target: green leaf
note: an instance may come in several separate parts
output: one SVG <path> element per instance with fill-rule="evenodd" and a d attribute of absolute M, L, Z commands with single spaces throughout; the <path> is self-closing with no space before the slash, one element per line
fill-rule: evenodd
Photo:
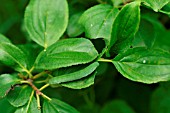
<path fill-rule="evenodd" d="M 142 48 L 133 48 L 135 49 L 130 49 L 125 52 L 120 54 L 114 58 L 113 62 L 117 70 L 125 77 L 131 80 L 146 83 L 156 83 L 162 81 L 166 81 L 170 80 L 170 69 L 169 71 L 170 65 L 170 53 L 168 52 L 162 51 L 164 50 L 154 49 L 154 50 Z"/>
<path fill-rule="evenodd" d="M 70 18 L 67 29 L 67 33 L 69 36 L 70 37 L 74 37 L 78 36 L 83 33 L 84 30 L 82 26 L 78 21 L 80 17 L 82 14 L 83 13 L 77 13 L 73 15 L 70 17 Z"/>
<path fill-rule="evenodd" d="M 125 101 L 119 100 L 113 100 L 113 101 L 106 103 L 106 104 L 102 109 L 100 113 L 135 113 L 132 109 Z"/>
<path fill-rule="evenodd" d="M 169 102 L 170 104 L 170 95 L 169 86 L 170 86 L 169 82 L 163 82 L 165 83 L 161 83 L 163 84 L 157 88 L 153 93 L 151 97 L 151 107 L 150 105 L 151 112 L 149 113 L 169 113 L 170 111 Z"/>
<path fill-rule="evenodd" d="M 123 4 L 127 4 L 129 1 L 130 0 L 111 0 L 113 4 L 115 7 L 120 6 Z M 136 0 L 132 0 L 130 1 L 135 1 Z"/>
<path fill-rule="evenodd" d="M 146 5 L 150 7 L 156 12 L 157 12 L 164 6 L 170 2 L 169 0 L 142 0 L 145 4 Z"/>
<path fill-rule="evenodd" d="M 26 105 L 19 108 L 16 108 L 18 109 L 14 112 L 17 113 L 41 113 L 41 110 L 38 110 L 37 102 L 35 98 L 36 97 L 32 97 L 28 103 L 27 105 L 26 103 Z"/>
<path fill-rule="evenodd" d="M 0 33 L 0 38 L 1 44 L 3 42 L 7 43 L 11 43 L 11 41 L 3 35 L 1 34 Z"/>
<path fill-rule="evenodd" d="M 76 65 L 68 67 L 61 68 L 54 70 L 52 74 L 50 75 L 54 76 L 54 77 L 63 75 L 73 73 L 83 69 L 89 65 L 89 62 L 88 64 L 84 64 Z"/>
<path fill-rule="evenodd" d="M 25 23 L 26 29 L 31 39 L 37 43 L 45 48 L 55 43 L 59 39 L 66 29 L 68 21 L 68 5 L 66 0 L 50 0 L 50 2 L 47 0 L 31 0 L 27 8 L 26 7 L 25 18 Z"/>
<path fill-rule="evenodd" d="M 93 106 L 92 103 L 86 104 L 88 103 L 85 103 L 82 105 L 79 104 L 78 106 L 78 110 L 82 113 L 101 113 L 99 112 L 101 107 L 100 105 L 95 103 Z M 89 106 L 89 104 L 90 104 L 90 105 Z"/>
<path fill-rule="evenodd" d="M 151 48 L 152 46 L 152 49 L 154 45 L 155 47 L 155 43 L 158 39 L 159 41 L 159 42 L 163 40 L 165 36 L 165 34 L 164 37 L 162 37 L 162 32 L 164 33 L 164 31 L 166 31 L 165 27 L 163 25 L 157 18 L 158 17 L 151 17 L 149 12 L 147 15 L 147 13 L 143 15 L 141 15 L 142 20 L 141 18 L 141 20 L 138 32 L 137 32 L 133 41 L 133 42 L 132 46 L 135 47 L 144 47 Z M 161 45 L 164 46 L 164 44 Z M 161 36 L 162 38 L 160 38 Z"/>
<path fill-rule="evenodd" d="M 22 86 L 16 87 L 8 93 L 7 98 L 11 105 L 16 106 L 14 107 L 19 107 L 25 105 L 28 101 L 32 91 L 31 87 L 30 87 L 26 85 Z"/>
<path fill-rule="evenodd" d="M 80 19 L 80 23 L 84 26 L 86 36 L 91 39 L 104 38 L 104 39 L 108 45 L 109 42 L 110 44 L 110 40 L 112 29 L 112 25 L 114 21 L 114 20 L 117 15 L 119 11 L 117 8 L 113 8 L 112 6 L 105 4 L 100 4 L 102 5 L 98 5 L 93 7 L 89 9 L 84 12 Z"/>
<path fill-rule="evenodd" d="M 147 46 L 145 47 L 151 48 L 153 45 L 155 41 L 156 36 L 156 32 L 153 24 L 150 22 L 144 19 L 141 19 L 141 20 L 140 24 L 139 29 L 135 36 L 137 37 L 135 38 L 141 38 L 145 44 Z"/>
<path fill-rule="evenodd" d="M 30 44 L 31 43 L 27 44 L 22 44 L 17 46 L 24 52 L 27 57 L 28 62 L 27 67 L 29 69 L 31 69 L 33 66 L 38 55 L 43 49 L 39 46 L 37 44 L 33 45 L 32 43 Z"/>
<path fill-rule="evenodd" d="M 8 102 L 6 98 L 2 98 L 1 100 L 0 98 L 0 107 L 1 113 L 13 113 L 15 111 L 15 107 L 14 107 Z"/>
<path fill-rule="evenodd" d="M 0 43 L 0 61 L 9 66 L 13 67 L 15 70 L 20 71 L 26 71 L 27 63 L 26 57 L 24 53 L 19 48 L 14 45 L 10 43 Z"/>
<path fill-rule="evenodd" d="M 150 98 L 153 91 L 150 86 L 146 84 L 142 84 L 137 82 L 134 82 L 125 78 L 121 77 L 120 76 L 120 80 L 118 80 L 116 85 L 117 85 L 115 90 L 116 92 L 116 97 L 125 101 L 135 110 L 135 113 L 148 113 L 149 109 L 150 111 L 149 105 L 150 107 Z"/>
<path fill-rule="evenodd" d="M 94 80 L 95 78 L 96 72 L 93 72 L 92 74 L 79 80 L 72 81 L 70 82 L 60 84 L 65 87 L 67 87 L 73 89 L 79 89 L 86 88 L 94 84 Z"/>
<path fill-rule="evenodd" d="M 104 62 L 100 62 L 98 68 L 96 69 L 97 73 L 98 76 L 99 74 L 99 76 L 103 74 L 105 74 L 105 73 L 109 67 L 110 64 Z M 112 70 L 112 72 L 113 72 L 113 71 Z"/>
<path fill-rule="evenodd" d="M 57 99 L 52 99 L 51 101 L 45 100 L 44 99 L 43 108 L 43 113 L 79 113 L 76 109 L 69 105 Z"/>
<path fill-rule="evenodd" d="M 170 51 L 170 45 L 169 47 L 170 43 L 169 37 L 170 35 L 170 31 L 168 30 L 164 31 L 159 31 L 158 39 L 157 37 L 154 44 L 154 48 L 158 48 L 168 51 Z M 163 37 L 162 38 L 162 36 L 163 36 Z M 161 37 L 161 38 L 160 39 L 160 37 Z"/>
<path fill-rule="evenodd" d="M 169 17 L 170 15 L 170 2 L 164 6 L 160 11 L 159 9 L 160 12 L 168 15 Z"/>
<path fill-rule="evenodd" d="M 86 67 L 78 71 L 71 73 L 58 76 L 54 77 L 49 80 L 49 84 L 59 84 L 64 82 L 68 82 L 80 79 L 85 77 L 92 73 L 98 66 L 99 64 L 100 63 L 97 62 L 93 63 Z"/>
<path fill-rule="evenodd" d="M 108 49 L 109 51 L 112 46 L 113 46 L 113 51 L 118 52 L 123 51 L 131 46 L 132 41 L 136 32 L 137 32 L 140 22 L 140 2 L 136 1 L 137 2 L 132 2 L 124 6 L 119 13 L 116 18 L 113 25 L 111 40 L 110 45 Z"/>
<path fill-rule="evenodd" d="M 9 91 L 11 88 L 11 86 L 19 82 L 19 80 L 16 76 L 8 74 L 3 74 L 1 75 L 0 76 L 0 98 L 4 97 Z"/>
<path fill-rule="evenodd" d="M 81 38 L 72 38 L 68 39 L 62 40 L 54 44 L 48 48 L 47 49 L 46 51 L 41 52 L 36 60 L 36 68 L 41 69 L 50 69 L 48 70 L 54 69 L 71 66 L 73 65 L 82 64 L 88 63 L 94 60 L 98 55 L 98 53 L 91 42 L 87 39 Z"/>
<path fill-rule="evenodd" d="M 122 4 L 123 1 L 121 0 L 111 0 L 114 6 L 120 6 L 118 5 Z"/>

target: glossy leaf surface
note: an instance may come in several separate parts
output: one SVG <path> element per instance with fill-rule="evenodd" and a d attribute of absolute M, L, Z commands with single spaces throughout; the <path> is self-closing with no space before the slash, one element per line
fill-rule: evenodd
<path fill-rule="evenodd" d="M 100 5 L 98 5 L 93 7 L 89 9 L 84 12 L 80 19 L 80 23 L 84 26 L 86 36 L 91 39 L 104 38 L 104 39 L 107 43 L 107 45 L 110 41 L 111 34 L 112 30 L 112 25 L 117 14 L 118 14 L 119 10 L 117 8 L 113 8 L 112 6 L 104 4 Z"/>
<path fill-rule="evenodd" d="M 55 43 L 59 39 L 66 29 L 68 21 L 68 8 L 67 1 L 65 0 L 50 0 L 50 2 L 47 0 L 31 0 L 29 4 L 26 9 L 25 16 L 25 23 L 26 29 L 31 39 L 37 43 L 45 48 Z"/>
<path fill-rule="evenodd" d="M 51 101 L 45 100 L 44 99 L 43 108 L 43 113 L 79 113 L 76 109 L 69 105 L 57 99 L 52 99 Z"/>
<path fill-rule="evenodd" d="M 11 88 L 11 86 L 19 82 L 19 80 L 16 76 L 8 74 L 3 74 L 1 75 L 0 76 L 0 98 L 5 96 L 9 91 Z"/>
<path fill-rule="evenodd" d="M 60 41 L 53 45 L 46 49 L 48 50 L 41 52 L 36 61 L 36 68 L 43 69 L 55 69 L 63 67 L 66 67 L 79 64 L 84 64 L 93 61 L 98 55 L 98 53 L 91 42 L 87 39 L 81 38 L 75 38 L 71 39 L 67 39 Z"/>
<path fill-rule="evenodd" d="M 27 66 L 27 60 L 25 55 L 19 48 L 14 45 L 10 43 L 0 43 L 0 61 L 9 66 L 14 66 L 12 67 L 19 71 L 25 71 Z"/>
<path fill-rule="evenodd" d="M 169 3 L 167 2 L 170 2 L 169 0 L 143 0 L 141 1 L 145 2 L 146 5 L 150 7 L 155 11 L 158 12 L 161 8 L 167 4 Z"/>
<path fill-rule="evenodd" d="M 160 11 L 159 9 L 159 12 L 169 15 L 170 15 L 170 2 L 164 6 Z"/>
<path fill-rule="evenodd" d="M 0 35 L 0 40 L 1 44 L 3 42 L 11 43 L 11 41 L 3 35 L 1 33 Z"/>
<path fill-rule="evenodd" d="M 134 36 L 138 29 L 140 21 L 140 2 L 136 1 L 137 2 L 132 2 L 124 6 L 119 13 L 116 18 L 114 22 L 112 32 L 110 45 L 109 50 L 113 45 L 113 50 L 111 51 L 119 52 L 124 50 L 130 47 L 130 46 L 132 42 L 132 38 L 133 40 Z"/>
<path fill-rule="evenodd" d="M 67 74 L 54 77 L 49 80 L 49 84 L 59 84 L 65 82 L 70 82 L 71 81 L 80 79 L 85 77 L 92 73 L 97 67 L 99 65 L 96 61 L 95 63 L 93 63 L 86 67 L 78 71 L 71 73 Z"/>
<path fill-rule="evenodd" d="M 162 81 L 166 81 L 170 80 L 170 69 L 169 71 L 170 65 L 170 53 L 158 49 L 154 50 L 147 49 L 143 48 L 133 48 L 135 49 L 130 49 L 125 52 L 121 54 L 120 54 L 114 58 L 113 62 L 119 72 L 125 77 L 131 80 L 146 83 L 156 83 Z"/>
<path fill-rule="evenodd" d="M 92 74 L 79 80 L 72 81 L 70 82 L 60 84 L 65 87 L 67 87 L 73 89 L 79 89 L 86 88 L 94 84 L 94 80 L 95 78 L 96 72 L 93 72 Z"/>
<path fill-rule="evenodd" d="M 16 113 L 41 113 L 41 110 L 38 110 L 37 103 L 35 97 L 33 97 L 29 100 L 28 104 L 25 105 L 19 108 L 14 112 Z"/>
<path fill-rule="evenodd" d="M 16 106 L 14 107 L 19 107 L 25 105 L 28 101 L 31 94 L 32 90 L 29 86 L 15 86 L 17 87 L 13 87 L 15 88 L 9 92 L 7 96 L 7 98 L 11 105 Z"/>

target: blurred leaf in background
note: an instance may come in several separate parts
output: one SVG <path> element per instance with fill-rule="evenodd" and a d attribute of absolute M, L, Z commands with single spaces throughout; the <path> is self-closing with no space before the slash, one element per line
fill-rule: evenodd
<path fill-rule="evenodd" d="M 6 0 L 8 1 L 4 0 L 1 0 L 0 9 L 0 33 L 1 33 L 8 37 L 12 40 L 12 42 L 16 43 L 20 43 L 25 42 L 25 38 L 23 37 L 25 37 L 21 29 L 22 23 L 23 23 L 24 11 L 26 6 L 28 2 L 28 0 Z"/>

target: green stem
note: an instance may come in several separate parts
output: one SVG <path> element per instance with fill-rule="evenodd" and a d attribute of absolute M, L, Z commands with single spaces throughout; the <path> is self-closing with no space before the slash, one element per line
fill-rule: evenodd
<path fill-rule="evenodd" d="M 26 110 L 27 109 L 28 111 L 29 107 L 29 106 L 31 102 L 32 98 L 34 94 L 34 90 L 33 90 L 30 96 Z"/>
<path fill-rule="evenodd" d="M 37 83 L 39 84 L 42 83 L 47 83 L 49 79 L 47 78 L 48 79 L 37 81 L 34 82 Z"/>
<path fill-rule="evenodd" d="M 38 93 L 36 93 L 37 103 L 38 108 L 40 111 L 41 107 L 40 102 L 40 98 Z"/>
<path fill-rule="evenodd" d="M 108 59 L 101 58 L 97 60 L 100 62 L 111 62 L 112 64 L 112 60 Z"/>
<path fill-rule="evenodd" d="M 125 0 L 122 0 L 122 3 L 125 4 Z"/>
<path fill-rule="evenodd" d="M 24 79 L 28 78 L 27 77 L 20 73 L 18 74 L 19 78 Z"/>
<path fill-rule="evenodd" d="M 34 65 L 29 71 L 31 73 L 34 69 Z"/>
<path fill-rule="evenodd" d="M 51 85 L 49 84 L 47 84 L 43 86 L 38 90 L 41 91 L 48 87 L 49 86 Z"/>
<path fill-rule="evenodd" d="M 33 76 L 30 71 L 25 68 L 26 69 L 24 69 L 27 74 L 28 74 L 29 78 L 32 78 Z"/>
<path fill-rule="evenodd" d="M 50 101 L 53 100 L 44 94 L 42 93 L 41 93 L 41 96 L 46 99 Z"/>
<path fill-rule="evenodd" d="M 48 87 L 50 85 L 48 84 L 47 84 L 40 88 L 40 90 L 33 84 L 31 79 L 27 79 L 29 80 L 21 81 L 21 83 L 25 83 L 29 84 L 36 93 L 36 95 L 40 95 L 44 98 L 45 98 L 50 101 L 51 100 L 53 100 L 47 96 L 40 91 Z M 39 108 L 40 106 L 37 101 L 38 106 Z M 36 98 L 39 99 L 39 97 Z M 40 100 L 36 100 L 38 101 Z"/>
<path fill-rule="evenodd" d="M 26 80 L 24 80 L 19 82 L 22 84 L 25 83 L 27 84 L 30 84 L 30 82 Z"/>
<path fill-rule="evenodd" d="M 47 74 L 47 71 L 44 71 L 40 73 L 34 76 L 33 75 L 33 79 L 35 79 L 39 78 L 44 75 Z"/>
<path fill-rule="evenodd" d="M 97 2 L 101 4 L 105 4 L 106 3 L 101 0 L 97 0 Z"/>
<path fill-rule="evenodd" d="M 99 55 L 97 59 L 97 60 L 101 58 L 107 50 L 107 47 L 105 47 Z"/>

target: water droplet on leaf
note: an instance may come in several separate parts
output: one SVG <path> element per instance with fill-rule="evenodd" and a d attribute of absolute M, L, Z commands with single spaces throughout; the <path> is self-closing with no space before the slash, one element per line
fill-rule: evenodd
<path fill-rule="evenodd" d="M 146 60 L 143 60 L 144 65 L 146 62 Z"/>

